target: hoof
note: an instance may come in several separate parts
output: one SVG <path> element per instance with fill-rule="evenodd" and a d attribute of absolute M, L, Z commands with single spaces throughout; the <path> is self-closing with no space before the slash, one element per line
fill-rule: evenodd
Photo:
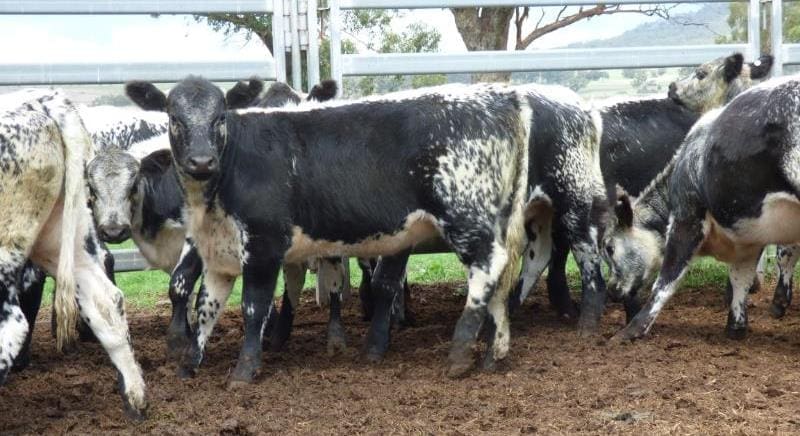
<path fill-rule="evenodd" d="M 189 338 L 183 335 L 177 334 L 168 334 L 166 346 L 166 357 L 167 361 L 180 362 L 180 360 L 188 351 L 190 344 Z"/>
<path fill-rule="evenodd" d="M 332 357 L 339 353 L 343 353 L 347 350 L 346 341 L 342 338 L 338 338 L 332 337 L 328 339 L 327 348 L 327 352 L 328 356 Z"/>
<path fill-rule="evenodd" d="M 371 364 L 377 364 L 381 363 L 384 359 L 385 354 L 375 350 L 371 350 L 373 351 L 368 351 L 366 352 L 364 357 L 367 362 Z"/>
<path fill-rule="evenodd" d="M 490 372 L 495 372 L 497 369 L 497 361 L 494 356 L 494 352 L 490 349 L 485 354 L 482 364 L 482 370 Z"/>
<path fill-rule="evenodd" d="M 772 303 L 770 307 L 770 314 L 773 318 L 778 319 L 782 318 L 785 314 L 786 313 L 787 307 L 784 306 L 779 304 L 773 303 Z"/>
<path fill-rule="evenodd" d="M 124 411 L 126 416 L 133 422 L 138 423 L 143 422 L 146 418 L 146 413 L 147 407 L 146 403 L 143 407 L 139 408 L 133 407 L 127 400 L 123 402 L 124 404 Z"/>
<path fill-rule="evenodd" d="M 251 359 L 240 359 L 231 374 L 228 386 L 231 387 L 236 384 L 241 385 L 252 384 L 260 373 L 260 363 Z"/>
<path fill-rule="evenodd" d="M 13 363 L 11 370 L 11 372 L 19 372 L 23 370 L 29 366 L 31 361 L 31 356 L 29 350 L 21 353 L 16 357 Z"/>
<path fill-rule="evenodd" d="M 447 373 L 447 377 L 453 379 L 457 379 L 465 377 L 472 369 L 474 364 L 470 361 L 471 362 L 457 362 L 451 363 L 448 369 Z"/>
<path fill-rule="evenodd" d="M 613 346 L 632 342 L 640 338 L 644 335 L 640 333 L 628 328 L 624 328 L 618 332 L 608 340 L 608 345 Z"/>
<path fill-rule="evenodd" d="M 187 379 L 195 377 L 199 368 L 191 366 L 185 365 L 179 365 L 176 371 L 177 377 L 181 379 Z"/>
<path fill-rule="evenodd" d="M 725 333 L 728 338 L 734 340 L 742 340 L 746 338 L 747 334 L 747 326 L 741 327 L 733 327 L 729 326 L 725 328 Z"/>
<path fill-rule="evenodd" d="M 233 378 L 228 381 L 227 388 L 228 391 L 240 390 L 249 386 L 252 384 L 252 381 L 247 381 L 235 379 L 234 380 Z"/>

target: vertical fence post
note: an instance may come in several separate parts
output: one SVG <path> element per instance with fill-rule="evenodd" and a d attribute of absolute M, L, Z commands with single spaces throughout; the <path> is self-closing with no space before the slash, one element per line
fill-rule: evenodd
<path fill-rule="evenodd" d="M 329 0 L 329 21 L 331 37 L 330 40 L 330 54 L 331 78 L 335 80 L 339 83 L 339 94 L 343 88 L 342 75 L 342 64 L 341 41 L 340 27 L 341 23 L 340 10 L 338 0 Z"/>
<path fill-rule="evenodd" d="M 284 17 L 283 0 L 264 0 L 269 2 L 273 2 L 272 29 L 273 39 L 273 55 L 276 71 L 276 81 L 286 82 L 286 69 L 285 56 L 286 50 L 284 28 Z"/>
<path fill-rule="evenodd" d="M 301 55 L 301 51 L 299 33 L 299 7 L 298 0 L 288 0 L 290 9 L 291 39 L 292 48 L 291 49 L 292 73 L 292 86 L 297 90 L 302 90 L 302 76 Z"/>
<path fill-rule="evenodd" d="M 772 54 L 774 58 L 772 69 L 772 76 L 777 77 L 783 75 L 783 64 L 784 60 L 783 51 L 783 21 L 782 0 L 772 0 L 771 17 L 771 32 Z"/>
<path fill-rule="evenodd" d="M 760 0 L 749 0 L 748 17 L 748 50 L 747 57 L 752 60 L 757 59 L 760 55 L 761 48 L 760 33 Z"/>
<path fill-rule="evenodd" d="M 318 20 L 317 15 L 318 5 L 317 0 L 307 0 L 307 18 L 308 38 L 307 61 L 307 74 L 309 90 L 320 81 L 319 56 L 318 34 L 317 30 Z"/>

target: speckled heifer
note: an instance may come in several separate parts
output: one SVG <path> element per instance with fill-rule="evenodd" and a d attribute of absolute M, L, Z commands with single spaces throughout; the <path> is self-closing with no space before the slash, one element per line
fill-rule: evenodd
<path fill-rule="evenodd" d="M 634 339 L 645 335 L 653 325 L 658 314 L 675 291 L 693 255 L 710 255 L 729 264 L 732 293 L 726 333 L 733 338 L 743 337 L 747 330 L 746 297 L 756 277 L 756 265 L 763 246 L 773 243 L 786 244 L 800 242 L 800 199 L 800 159 L 800 125 L 797 118 L 800 113 L 800 80 L 795 76 L 771 80 L 742 93 L 723 108 L 706 114 L 691 131 L 673 163 L 667 193 L 669 214 L 662 263 L 649 301 L 627 326 L 615 336 L 614 341 Z"/>
<path fill-rule="evenodd" d="M 134 418 L 142 418 L 146 408 L 145 387 L 140 368 L 134 357 L 125 316 L 122 292 L 107 278 L 97 250 L 97 238 L 87 204 L 87 189 L 84 176 L 84 167 L 92 152 L 91 140 L 74 106 L 59 91 L 43 90 L 28 90 L 0 96 L 0 185 L 4 187 L 0 197 L 3 213 L 0 217 L 0 294 L 0 381 L 4 380 L 16 355 L 22 348 L 29 326 L 18 304 L 18 293 L 24 267 L 28 258 L 56 278 L 57 290 L 55 304 L 58 315 L 58 346 L 62 347 L 73 339 L 74 327 L 78 314 L 90 327 L 108 353 L 119 374 L 120 388 L 126 411 Z"/>
<path fill-rule="evenodd" d="M 184 363 L 192 371 L 200 364 L 204 346 L 238 275 L 244 278 L 242 309 L 245 321 L 245 337 L 238 362 L 231 376 L 233 384 L 252 381 L 261 365 L 261 338 L 280 265 L 284 262 L 299 262 L 313 256 L 373 256 L 403 253 L 415 244 L 441 233 L 469 269 L 469 293 L 466 306 L 455 330 L 450 356 L 450 376 L 463 376 L 473 365 L 472 346 L 487 315 L 495 327 L 487 354 L 488 361 L 506 357 L 510 337 L 506 301 L 513 265 L 525 240 L 523 225 L 527 175 L 527 150 L 531 113 L 527 101 L 512 88 L 490 85 L 464 86 L 453 85 L 311 108 L 227 111 L 224 96 L 216 86 L 201 78 L 189 77 L 173 88 L 168 97 L 147 82 L 128 83 L 127 94 L 143 108 L 166 111 L 170 116 L 170 142 L 180 181 L 185 190 L 188 207 L 188 228 L 203 261 L 206 287 L 197 310 L 199 327 Z M 385 338 L 392 297 L 378 300 L 367 343 Z"/>

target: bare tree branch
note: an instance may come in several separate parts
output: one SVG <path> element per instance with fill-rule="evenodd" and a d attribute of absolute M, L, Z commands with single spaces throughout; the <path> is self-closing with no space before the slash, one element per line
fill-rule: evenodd
<path fill-rule="evenodd" d="M 623 13 L 632 13 L 643 14 L 649 16 L 658 16 L 665 19 L 669 19 L 669 12 L 672 7 L 657 6 L 647 9 L 640 7 L 632 9 L 628 8 L 624 8 L 619 5 L 606 5 L 602 4 L 589 8 L 580 8 L 573 14 L 564 16 L 567 7 L 563 7 L 559 12 L 554 21 L 540 27 L 544 12 L 533 30 L 524 38 L 520 38 L 519 24 L 517 29 L 518 33 L 515 50 L 524 50 L 534 41 L 543 36 L 582 20 L 591 18 L 596 16 Z"/>

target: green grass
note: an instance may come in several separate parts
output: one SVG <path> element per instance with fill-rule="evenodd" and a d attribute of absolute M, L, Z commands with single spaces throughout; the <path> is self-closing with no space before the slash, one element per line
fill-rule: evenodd
<path fill-rule="evenodd" d="M 169 279 L 168 275 L 160 271 L 142 271 L 140 272 L 117 273 L 116 277 L 117 283 L 126 295 L 127 304 L 132 307 L 143 308 L 152 308 L 160 301 L 168 301 L 167 291 Z M 430 254 L 412 256 L 408 268 L 409 280 L 413 283 L 429 283 L 466 281 L 466 272 L 454 254 Z M 708 258 L 696 259 L 683 281 L 682 288 L 698 288 L 712 285 L 724 291 L 724 284 L 727 279 L 727 269 L 725 265 Z M 567 266 L 567 275 L 570 288 L 574 290 L 580 289 L 580 279 L 575 261 L 570 257 Z M 350 259 L 351 285 L 356 289 L 361 279 L 361 274 L 355 259 Z M 238 305 L 241 301 L 241 280 L 237 280 L 228 305 Z M 52 299 L 52 280 L 48 279 L 44 301 L 47 305 Z M 306 278 L 305 288 L 310 289 L 316 287 L 316 276 L 309 273 Z M 284 282 L 280 276 L 276 290 L 277 295 L 282 294 Z M 112 248 L 130 248 L 127 243 Z M 773 264 L 766 270 L 771 273 L 775 270 Z"/>

